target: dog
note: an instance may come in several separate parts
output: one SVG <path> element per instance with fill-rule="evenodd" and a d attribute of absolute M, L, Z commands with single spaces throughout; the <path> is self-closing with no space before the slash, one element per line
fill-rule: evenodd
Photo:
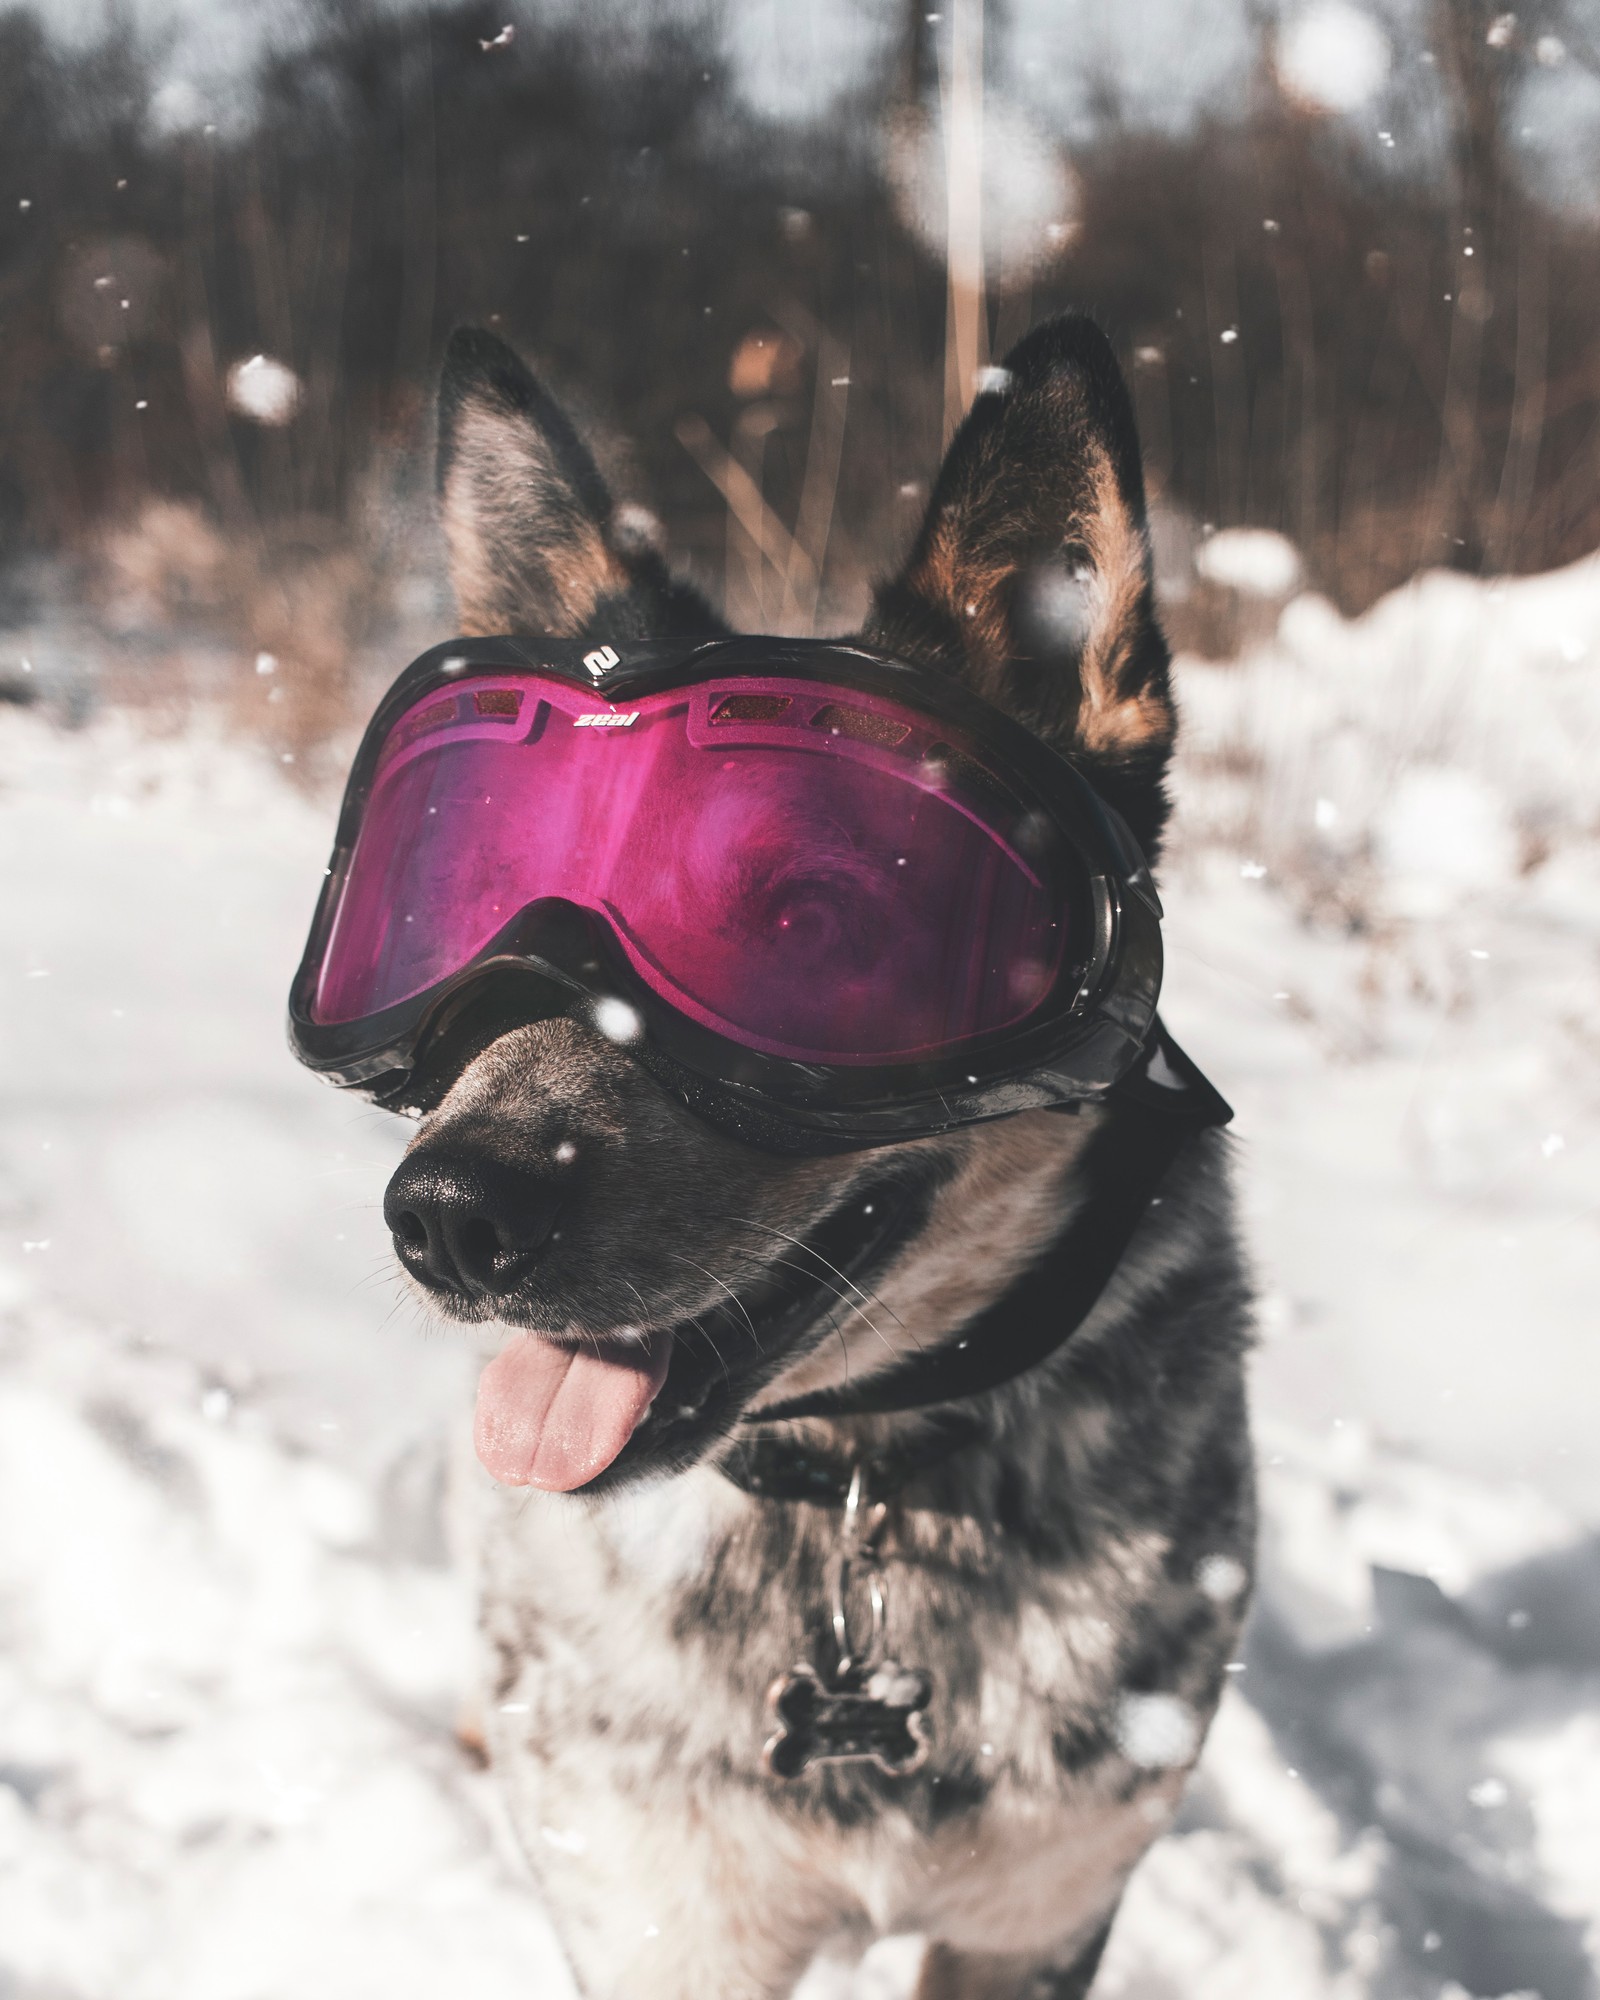
<path fill-rule="evenodd" d="M 1131 1870 L 1171 1816 L 1218 1699 L 1249 1597 L 1254 1499 L 1243 1373 L 1252 1311 L 1221 1134 L 1202 1130 L 1183 1146 L 1073 1338 L 1015 1378 L 970 1397 L 942 1445 L 922 1413 L 800 1419 L 783 1449 L 828 1469 L 915 1460 L 887 1497 L 830 1489 L 811 1499 L 730 1475 L 756 1391 L 799 1397 L 947 1347 L 1004 1303 L 1095 1194 L 1097 1108 L 1069 1118 L 1034 1108 L 938 1134 L 815 1158 L 760 1150 L 699 1119 L 591 1022 L 567 1017 L 495 1023 L 443 1079 L 384 1200 L 399 1259 L 434 1312 L 568 1347 L 678 1328 L 676 1359 L 625 1453 L 577 1492 L 486 1489 L 482 1535 L 485 1736 L 513 1820 L 586 2000 L 779 2000 L 819 1953 L 853 1952 L 888 1932 L 925 1934 L 918 2000 L 1082 2000 Z M 1071 315 L 1036 328 L 1009 355 L 953 436 L 905 567 L 879 588 L 861 642 L 962 682 L 1075 763 L 1154 858 L 1168 809 L 1162 783 L 1176 728 L 1167 650 L 1155 614 L 1139 448 L 1129 396 L 1107 339 L 1089 320 Z M 439 393 L 438 496 L 462 631 L 611 641 L 726 631 L 609 491 L 574 426 L 518 357 L 492 334 L 464 329 L 450 342 Z M 843 1653 L 878 1619 L 878 1755 L 784 1765 L 786 1733 L 816 1728 L 830 1689 L 810 1671 L 831 1618 Z M 896 1197 L 914 1218 L 859 1283 L 830 1250 L 837 1221 Z M 1069 643 L 1053 642 L 1038 606 L 1066 578 L 1081 609 Z"/>

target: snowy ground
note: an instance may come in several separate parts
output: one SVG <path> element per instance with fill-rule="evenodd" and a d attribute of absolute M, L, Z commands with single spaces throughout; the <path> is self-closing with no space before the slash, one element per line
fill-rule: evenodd
<path fill-rule="evenodd" d="M 1461 1994 L 1591 2000 L 1600 1981 L 1600 1470 L 1588 1445 L 1600 1371 L 1587 1303 L 1600 1280 L 1600 677 L 1600 574 L 1581 571 L 1501 588 L 1430 578 L 1348 628 L 1309 598 L 1292 604 L 1274 645 L 1231 669 L 1185 664 L 1180 832 L 1165 874 L 1172 933 L 1167 1017 L 1236 1104 L 1247 1198 L 1268 1304 L 1256 1389 L 1266 1497 L 1265 1584 L 1249 1645 L 1182 1819 L 1137 1875 L 1101 1983 L 1105 2000 L 1460 2000 Z M 283 1051 L 280 1009 L 331 824 L 261 759 L 199 726 L 168 740 L 111 713 L 70 734 L 40 716 L 0 710 L 0 1032 L 8 1058 L 0 1150 L 0 2000 L 564 2000 L 571 1990 L 480 1775 L 467 1768 L 450 1733 L 469 1668 L 469 1588 L 448 1561 L 438 1508 L 445 1438 L 461 1423 L 474 1357 L 396 1309 L 376 1203 L 402 1133 L 301 1075 Z M 903 1992 L 911 1948 L 891 1942 L 855 1981 L 860 2000 Z"/>

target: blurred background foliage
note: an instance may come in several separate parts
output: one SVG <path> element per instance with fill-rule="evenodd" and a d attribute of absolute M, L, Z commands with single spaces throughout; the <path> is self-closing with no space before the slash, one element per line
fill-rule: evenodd
<path fill-rule="evenodd" d="M 1181 115 L 1152 114 L 1137 60 L 1108 61 L 1092 36 L 1033 39 L 1011 0 L 883 6 L 844 86 L 802 116 L 765 109 L 734 77 L 725 14 L 602 5 L 571 13 L 516 0 L 411 6 L 320 0 L 277 21 L 221 112 L 170 76 L 164 34 L 121 12 L 66 41 L 26 8 L 0 14 L 0 562 L 9 624 L 25 628 L 43 590 L 121 639 L 131 686 L 183 629 L 265 663 L 237 699 L 287 702 L 275 726 L 305 744 L 343 718 L 361 650 L 400 624 L 439 637 L 450 620 L 426 547 L 431 371 L 454 324 L 486 323 L 526 352 L 589 429 L 619 490 L 660 514 L 674 554 L 742 625 L 843 624 L 906 539 L 975 371 L 1041 315 L 1073 305 L 1097 314 L 1123 355 L 1142 420 L 1166 610 L 1180 641 L 1219 653 L 1238 643 L 1239 604 L 1193 560 L 1213 527 L 1252 525 L 1290 538 L 1308 580 L 1350 614 L 1422 568 L 1544 570 L 1600 544 L 1600 161 L 1591 154 L 1600 33 L 1591 0 L 1541 0 L 1515 14 L 1482 0 L 1234 8 L 1243 56 Z M 956 230 L 964 200 L 969 327 L 961 349 Z M 1213 13 L 1202 4 L 1176 25 L 1202 41 Z M 1073 88 L 1026 92 L 1042 63 Z"/>

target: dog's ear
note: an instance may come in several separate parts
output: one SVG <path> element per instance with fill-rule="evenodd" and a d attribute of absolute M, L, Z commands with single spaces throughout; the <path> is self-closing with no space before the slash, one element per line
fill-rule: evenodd
<path fill-rule="evenodd" d="M 1107 338 L 1089 319 L 1069 315 L 1039 326 L 1015 347 L 980 395 L 950 445 L 915 546 L 900 576 L 879 590 L 865 637 L 890 651 L 960 673 L 983 696 L 1019 718 L 1074 758 L 1128 821 L 1148 854 L 1155 851 L 1166 810 L 1162 779 L 1174 733 L 1168 652 L 1155 615 L 1138 439 L 1129 395 Z"/>
<path fill-rule="evenodd" d="M 448 343 L 439 390 L 437 486 L 461 631 L 467 634 L 540 633 L 569 637 L 636 638 L 716 631 L 717 622 L 696 592 L 672 579 L 654 539 L 652 518 L 636 507 L 616 508 L 593 458 L 563 410 L 513 351 L 495 335 L 464 327 Z"/>

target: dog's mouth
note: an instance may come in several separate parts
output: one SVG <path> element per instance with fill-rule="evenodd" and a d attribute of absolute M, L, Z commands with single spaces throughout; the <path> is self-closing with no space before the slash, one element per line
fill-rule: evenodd
<path fill-rule="evenodd" d="M 600 1493 L 648 1470 L 681 1471 L 726 1433 L 759 1390 L 844 1321 L 874 1315 L 866 1287 L 925 1216 L 934 1186 L 930 1176 L 911 1177 L 902 1167 L 858 1189 L 803 1239 L 774 1232 L 772 1254 L 754 1279 L 705 1312 L 674 1325 L 608 1341 L 565 1344 L 539 1334 L 516 1333 L 483 1372 L 478 1395 L 474 1440 L 481 1461 L 499 1482 L 554 1491 Z"/>
<path fill-rule="evenodd" d="M 474 1441 L 481 1462 L 501 1483 L 561 1491 L 575 1491 L 612 1465 L 649 1411 L 669 1372 L 675 1334 L 667 1329 L 635 1341 L 569 1347 L 531 1334 L 514 1335 L 479 1378 Z"/>

